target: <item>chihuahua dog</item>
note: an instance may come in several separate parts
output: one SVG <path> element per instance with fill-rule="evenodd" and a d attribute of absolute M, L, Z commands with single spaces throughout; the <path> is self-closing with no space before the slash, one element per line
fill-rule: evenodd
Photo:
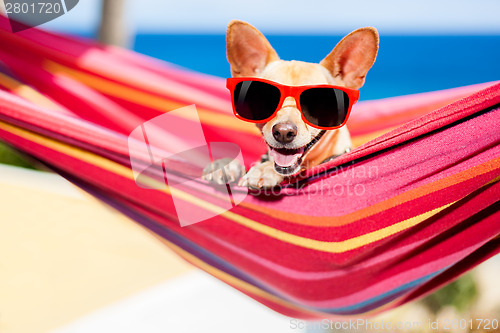
<path fill-rule="evenodd" d="M 244 175 L 244 168 L 236 161 L 219 160 L 204 169 L 204 179 L 221 184 L 239 179 L 238 185 L 254 188 L 266 188 L 278 185 L 287 177 L 296 175 L 303 170 L 317 165 L 349 151 L 352 145 L 349 133 L 345 125 L 352 105 L 357 101 L 358 90 L 364 83 L 366 74 L 374 63 L 378 50 L 379 37 L 376 29 L 371 27 L 358 29 L 344 37 L 336 46 L 319 64 L 281 60 L 264 35 L 248 23 L 236 20 L 229 23 L 227 34 L 227 57 L 231 67 L 232 78 L 228 79 L 228 86 L 232 94 L 233 110 L 238 118 L 256 123 L 268 147 L 268 153 Z"/>

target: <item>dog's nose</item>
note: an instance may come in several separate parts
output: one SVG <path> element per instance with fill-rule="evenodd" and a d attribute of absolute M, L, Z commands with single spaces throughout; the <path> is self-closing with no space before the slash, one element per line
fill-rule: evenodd
<path fill-rule="evenodd" d="M 272 129 L 274 138 L 280 143 L 284 144 L 289 143 L 296 137 L 297 133 L 297 129 L 296 125 L 290 122 L 286 122 L 284 123 L 279 123 L 274 125 Z"/>

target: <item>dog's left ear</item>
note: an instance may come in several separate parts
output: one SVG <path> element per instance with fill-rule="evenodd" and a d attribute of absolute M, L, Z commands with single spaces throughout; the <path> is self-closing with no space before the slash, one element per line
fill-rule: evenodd
<path fill-rule="evenodd" d="M 364 83 L 366 74 L 374 63 L 378 52 L 379 36 L 377 30 L 372 27 L 366 27 L 354 31 L 342 39 L 328 56 L 319 63 L 328 69 L 334 78 L 347 87 L 355 89 L 359 89 Z"/>

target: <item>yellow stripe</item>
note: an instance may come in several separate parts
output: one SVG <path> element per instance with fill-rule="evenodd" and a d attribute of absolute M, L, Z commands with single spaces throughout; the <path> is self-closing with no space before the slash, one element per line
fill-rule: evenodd
<path fill-rule="evenodd" d="M 331 253 L 341 253 L 355 249 L 377 241 L 402 231 L 416 225 L 440 212 L 456 202 L 451 203 L 384 228 L 356 237 L 339 242 L 328 242 L 311 239 L 295 235 L 264 225 L 245 217 L 229 211 L 222 212 L 220 207 L 200 199 L 182 191 L 169 187 L 162 192 L 175 196 L 209 211 L 219 214 L 232 221 L 270 237 L 301 247 Z M 132 171 L 128 168 L 105 158 L 91 153 L 18 128 L 7 124 L 0 123 L 0 128 L 17 135 L 55 150 L 99 167 L 129 179 L 133 179 Z M 151 187 L 160 184 L 153 179 L 149 179 Z"/>
<path fill-rule="evenodd" d="M 60 106 L 52 101 L 29 86 L 22 83 L 0 72 L 0 83 L 5 87 L 10 90 L 15 94 L 39 106 L 44 107 L 50 109 L 61 110 Z"/>
<path fill-rule="evenodd" d="M 487 183 L 482 187 L 485 187 L 486 186 L 494 183 L 500 181 L 500 176 L 497 177 Z"/>
<path fill-rule="evenodd" d="M 269 236 L 294 245 L 306 248 L 329 253 L 342 253 L 367 245 L 395 234 L 418 224 L 442 211 L 455 202 L 443 206 L 384 228 L 356 237 L 339 242 L 330 242 L 315 240 L 287 233 L 256 222 L 244 217 L 235 214 L 231 212 L 227 212 L 223 215 L 228 218 L 249 228 Z M 230 214 L 235 216 L 228 216 Z"/>
<path fill-rule="evenodd" d="M 89 74 L 63 66 L 53 62 L 47 61 L 44 68 L 53 74 L 62 73 L 102 93 L 154 109 L 163 112 L 168 112 L 186 106 L 185 104 L 172 101 L 166 98 L 153 95 Z M 198 114 L 202 123 L 217 127 L 243 132 L 256 135 L 260 134 L 257 127 L 239 120 L 234 116 L 217 113 L 201 108 L 197 107 Z M 181 115 L 190 120 L 197 120 L 185 115 Z"/>

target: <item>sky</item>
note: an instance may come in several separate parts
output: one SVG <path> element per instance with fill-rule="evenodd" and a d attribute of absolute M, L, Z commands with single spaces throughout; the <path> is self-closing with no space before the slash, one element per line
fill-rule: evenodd
<path fill-rule="evenodd" d="M 348 32 L 362 26 L 375 26 L 383 34 L 403 35 L 407 34 L 432 35 L 500 35 L 500 0 L 421 0 L 417 1 L 401 0 L 348 0 L 344 1 L 332 0 L 252 0 L 248 1 L 228 0 L 185 0 L 181 1 L 149 0 L 127 0 L 127 28 L 129 32 L 184 33 L 200 33 L 223 34 L 229 21 L 233 19 L 241 19 L 249 22 L 265 33 L 288 34 L 338 34 Z M 100 0 L 81 0 L 76 8 L 60 18 L 43 25 L 44 28 L 61 31 L 93 32 L 96 28 L 99 16 Z"/>

